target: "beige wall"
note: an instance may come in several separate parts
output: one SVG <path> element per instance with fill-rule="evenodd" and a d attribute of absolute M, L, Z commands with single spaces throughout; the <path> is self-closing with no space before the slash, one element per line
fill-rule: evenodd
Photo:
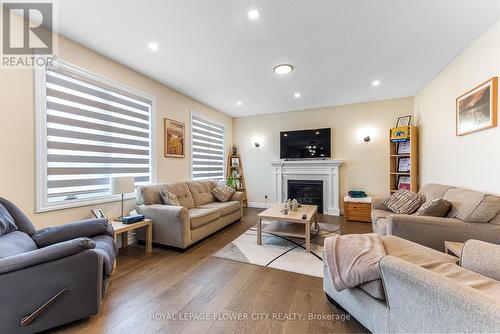
<path fill-rule="evenodd" d="M 500 74 L 500 19 L 490 29 L 485 32 L 416 95 L 415 100 L 415 112 L 420 130 L 420 184 L 436 182 L 466 187 L 473 189 L 500 194 L 500 179 L 498 175 L 500 168 L 500 128 L 494 128 L 459 137 L 455 135 L 455 106 L 456 98 L 474 87 L 491 78 Z"/>
<path fill-rule="evenodd" d="M 152 95 L 156 97 L 156 124 L 157 130 L 156 141 L 156 162 L 157 180 L 161 182 L 172 182 L 190 179 L 190 167 L 189 112 L 192 110 L 205 115 L 225 125 L 227 130 L 228 145 L 231 145 L 232 131 L 232 122 L 231 118 L 169 88 L 90 50 L 63 38 L 59 38 L 59 58 L 99 75 Z M 0 124 L 0 136 L 2 161 L 0 165 L 0 195 L 14 202 L 30 217 L 38 228 L 65 223 L 78 219 L 91 217 L 90 207 L 85 207 L 35 214 L 35 119 L 33 70 L 0 70 L 0 94 L 2 122 Z M 163 158 L 163 120 L 164 116 L 186 123 L 186 159 Z M 119 216 L 120 202 L 113 202 L 91 207 L 102 207 L 109 217 Z M 134 201 L 130 200 L 127 204 L 127 210 L 134 206 Z"/>
<path fill-rule="evenodd" d="M 264 195 L 270 195 L 268 203 L 274 201 L 274 178 L 271 160 L 279 159 L 279 132 L 285 130 L 293 130 L 328 127 L 332 127 L 332 150 L 333 158 L 344 160 L 344 164 L 340 167 L 340 194 L 342 199 L 348 190 L 355 189 L 364 190 L 371 195 L 384 195 L 389 193 L 389 151 L 388 132 L 390 128 L 395 126 L 398 116 L 409 115 L 413 114 L 413 97 L 406 98 L 318 109 L 240 118 L 234 118 L 233 123 L 234 140 L 240 151 L 247 183 L 248 194 L 250 202 L 264 203 Z M 362 138 L 369 133 L 373 140 L 366 144 Z M 255 139 L 262 143 L 258 149 L 254 145 Z"/>

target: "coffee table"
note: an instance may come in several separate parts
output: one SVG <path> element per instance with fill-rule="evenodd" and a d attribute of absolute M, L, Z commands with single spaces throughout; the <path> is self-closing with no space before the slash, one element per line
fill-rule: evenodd
<path fill-rule="evenodd" d="M 258 214 L 257 235 L 257 244 L 262 245 L 262 232 L 266 232 L 278 235 L 288 236 L 292 237 L 305 238 L 306 242 L 306 251 L 311 252 L 311 225 L 313 222 L 318 230 L 319 228 L 317 214 L 317 205 L 303 205 L 294 212 L 290 212 L 286 215 L 281 212 L 282 204 L 275 204 L 273 206 Z M 262 224 L 262 219 L 268 219 L 274 221 L 263 229 Z M 305 214 L 306 215 L 305 219 L 301 217 Z"/>

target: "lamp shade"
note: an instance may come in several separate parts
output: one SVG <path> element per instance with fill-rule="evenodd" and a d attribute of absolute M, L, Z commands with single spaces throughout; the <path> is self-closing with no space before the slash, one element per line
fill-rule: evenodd
<path fill-rule="evenodd" d="M 110 180 L 111 193 L 114 195 L 121 194 L 126 194 L 134 192 L 134 177 L 112 177 Z"/>

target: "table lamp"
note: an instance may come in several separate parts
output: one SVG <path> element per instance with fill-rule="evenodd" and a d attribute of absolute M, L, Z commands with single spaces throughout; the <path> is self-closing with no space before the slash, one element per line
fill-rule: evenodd
<path fill-rule="evenodd" d="M 116 195 L 121 194 L 121 216 L 116 220 L 122 221 L 124 216 L 124 194 L 133 193 L 134 191 L 134 184 L 135 182 L 134 177 L 130 177 L 126 176 L 127 177 L 112 177 L 110 180 L 110 186 L 112 195 Z"/>

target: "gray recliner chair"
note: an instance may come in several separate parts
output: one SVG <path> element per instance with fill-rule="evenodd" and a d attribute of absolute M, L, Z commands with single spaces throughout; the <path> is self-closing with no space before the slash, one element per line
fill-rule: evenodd
<path fill-rule="evenodd" d="M 90 219 L 36 231 L 29 219 L 12 203 L 0 197 L 0 333 L 32 333 L 41 331 L 99 313 L 101 303 L 107 287 L 117 252 L 112 226 L 106 219 Z"/>

